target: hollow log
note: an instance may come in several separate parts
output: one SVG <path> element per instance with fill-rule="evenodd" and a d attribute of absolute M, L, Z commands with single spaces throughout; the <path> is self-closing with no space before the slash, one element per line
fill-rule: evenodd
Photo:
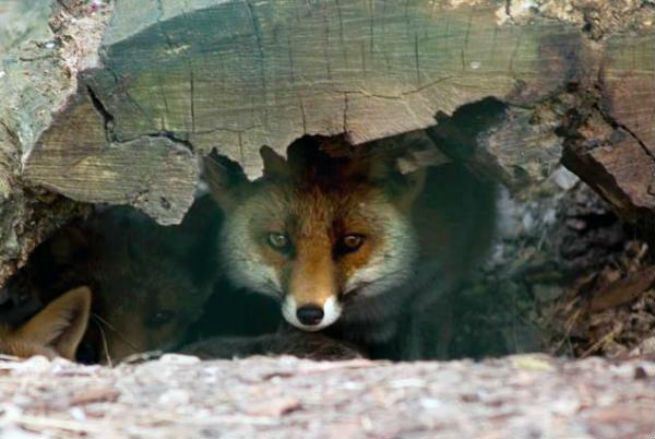
<path fill-rule="evenodd" d="M 239 162 L 251 178 L 261 174 L 259 148 L 266 143 L 282 154 L 289 142 L 304 134 L 345 135 L 353 144 L 398 142 L 409 149 L 402 163 L 407 169 L 461 159 L 473 170 L 501 181 L 510 191 L 500 208 L 511 216 L 492 265 L 482 275 L 493 279 L 501 294 L 480 300 L 489 290 L 471 285 L 463 294 L 465 312 L 476 303 L 478 314 L 512 322 L 479 340 L 493 346 L 484 353 L 502 354 L 541 348 L 522 301 L 527 291 L 543 302 L 559 295 L 566 276 L 597 259 L 606 260 L 625 239 L 620 223 L 599 231 L 587 225 L 607 212 L 571 189 L 579 177 L 597 191 L 625 219 L 638 222 L 652 217 L 655 207 L 655 160 L 653 27 L 655 11 L 651 1 L 410 0 L 403 2 L 349 0 L 275 1 L 225 0 L 23 1 L 4 2 L 0 11 L 0 285 L 20 266 L 38 243 L 67 220 L 85 213 L 89 203 L 127 204 L 143 210 L 164 225 L 179 222 L 192 202 L 200 172 L 199 159 L 213 149 Z M 134 401 L 112 388 L 127 370 L 127 390 L 133 376 L 160 377 L 162 369 L 175 379 L 154 392 L 159 402 L 175 412 L 194 399 L 185 390 L 200 372 L 219 372 L 239 385 L 245 382 L 239 371 L 264 371 L 234 395 L 268 392 L 275 398 L 263 405 L 243 399 L 247 413 L 224 413 L 211 419 L 201 410 L 194 428 L 282 432 L 302 424 L 316 401 L 305 389 L 317 379 L 347 383 L 357 402 L 363 391 L 393 395 L 411 390 L 414 399 L 399 398 L 399 405 L 416 414 L 412 401 L 419 401 L 421 417 L 391 417 L 372 406 L 375 427 L 366 416 L 336 425 L 334 432 L 403 432 L 430 437 L 445 428 L 461 433 L 532 436 L 542 434 L 614 437 L 617 431 L 634 436 L 652 433 L 653 391 L 643 384 L 654 375 L 652 362 L 633 360 L 620 366 L 593 359 L 571 362 L 543 357 L 514 357 L 477 364 L 465 362 L 389 366 L 375 362 L 329 365 L 283 359 L 201 364 L 194 358 L 173 356 L 140 366 L 90 369 L 35 359 L 26 363 L 0 362 L 11 378 L 28 372 L 48 384 L 7 427 L 93 433 L 97 427 L 74 420 L 89 401 L 136 414 L 151 401 Z M 50 376 L 63 366 L 77 384 L 82 373 L 101 381 L 99 389 L 78 389 L 63 398 L 57 391 L 68 388 Z M 43 402 L 56 397 L 66 410 L 39 418 Z M 126 423 L 150 429 L 162 425 L 161 419 L 132 418 Z M 437 415 L 454 406 L 468 417 L 455 423 Z M 22 398 L 16 379 L 7 379 L 0 393 Z M 406 379 L 377 382 L 380 373 L 408 375 Z M 571 375 L 583 384 L 562 399 L 562 389 L 570 389 Z M 219 408 L 226 396 L 205 385 Z M 188 421 L 168 420 L 171 428 L 190 427 Z M 338 411 L 323 410 L 320 416 L 330 423 Z M 626 354 L 652 352 L 652 337 L 647 345 Z M 560 253 L 567 253 L 576 264 L 562 265 Z M 509 403 L 519 408 L 509 416 L 501 412 Z M 519 390 L 518 398 L 507 398 L 511 386 Z M 287 398 L 294 382 L 302 392 Z M 467 345 L 454 353 L 470 356 Z M 567 235 L 550 233 L 568 227 Z M 480 400 L 479 388 L 490 390 Z"/>
<path fill-rule="evenodd" d="M 653 4 L 643 1 L 596 2 L 516 1 L 501 4 L 490 0 L 412 0 L 405 2 L 347 0 L 302 2 L 190 0 L 160 0 L 88 3 L 64 0 L 47 5 L 40 1 L 35 30 L 3 48 L 3 87 L 0 113 L 3 159 L 1 178 L 4 204 L 24 196 L 23 204 L 38 200 L 38 193 L 54 193 L 79 202 L 129 204 L 142 209 L 163 224 L 179 223 L 192 201 L 199 172 L 198 158 L 213 149 L 240 162 L 251 178 L 262 172 L 258 150 L 265 143 L 282 153 L 292 139 L 306 134 L 345 134 L 354 145 L 424 128 L 436 147 L 503 181 L 516 193 L 549 178 L 562 162 L 598 191 L 628 220 L 650 217 L 655 209 L 652 110 L 655 97 L 653 74 Z M 65 214 L 34 222 L 33 215 L 5 207 L 2 225 L 2 265 L 20 263 L 31 247 L 21 240 L 19 252 L 6 250 L 19 229 L 35 243 L 52 228 L 43 225 Z M 475 136 L 470 152 L 457 143 L 458 133 L 443 129 L 458 110 L 493 98 L 505 106 L 493 123 Z"/>
<path fill-rule="evenodd" d="M 623 157 L 624 161 L 648 153 L 653 128 L 648 123 L 653 92 L 647 76 L 654 70 L 650 53 L 652 10 L 646 5 L 634 10 L 619 10 L 639 37 L 626 36 L 625 29 L 612 27 L 617 11 L 610 6 L 578 5 L 567 16 L 548 2 L 530 16 L 514 2 L 509 9 L 492 2 L 411 1 L 403 3 L 347 1 L 313 3 L 167 0 L 118 3 L 103 38 L 98 66 L 81 71 L 78 90 L 25 160 L 25 175 L 30 181 L 78 200 L 136 204 L 164 222 L 179 221 L 190 201 L 197 170 L 195 156 L 214 148 L 240 162 L 251 177 L 260 174 L 259 146 L 267 144 L 281 152 L 293 139 L 305 134 L 345 134 L 356 144 L 435 125 L 436 114 L 451 114 L 463 105 L 492 96 L 510 105 L 532 108 L 538 102 L 558 96 L 572 84 L 581 85 L 576 97 L 601 85 L 599 99 L 612 123 L 638 139 Z M 653 208 L 647 189 L 652 182 L 623 175 L 616 188 L 589 181 L 615 203 L 623 192 L 628 211 Z M 531 168 L 543 161 L 522 135 L 515 139 L 504 139 L 508 148 L 525 158 L 515 167 Z M 606 158 L 598 158 L 599 165 L 610 177 L 616 173 Z M 566 162 L 586 179 L 595 180 L 588 169 L 577 170 L 574 158 Z M 525 116 L 515 129 L 524 132 L 533 123 Z M 590 159 L 586 152 L 570 148 L 577 161 Z M 147 149 L 161 152 L 145 157 L 134 155 Z M 151 194 L 146 181 L 165 189 Z M 644 171 L 654 160 L 644 157 Z M 551 154 L 546 160 L 556 162 L 560 157 Z M 642 188 L 637 194 L 625 185 Z M 640 22 L 627 20 L 640 14 Z"/>
<path fill-rule="evenodd" d="M 538 26 L 500 26 L 496 4 L 452 6 L 449 2 L 410 1 L 405 3 L 352 1 L 304 3 L 267 1 L 263 2 L 151 1 L 137 5 L 129 2 L 118 4 L 100 50 L 102 67 L 82 72 L 81 101 L 70 103 L 64 117 L 81 120 L 90 113 L 76 108 L 94 103 L 101 121 L 85 121 L 105 129 L 85 136 L 55 133 L 70 133 L 69 127 L 53 126 L 53 133 L 47 131 L 27 163 L 26 173 L 32 181 L 81 197 L 57 168 L 71 168 L 64 163 L 53 166 L 48 151 L 73 148 L 77 145 L 107 145 L 120 150 L 124 143 L 146 136 L 171 140 L 198 153 L 206 153 L 213 147 L 241 163 L 251 177 L 261 172 L 258 148 L 265 143 L 282 152 L 292 140 L 304 134 L 345 134 L 356 144 L 434 125 L 436 113 L 450 114 L 464 104 L 492 96 L 510 103 L 526 105 L 553 95 L 577 75 L 585 47 L 576 28 L 558 21 L 544 21 Z"/>

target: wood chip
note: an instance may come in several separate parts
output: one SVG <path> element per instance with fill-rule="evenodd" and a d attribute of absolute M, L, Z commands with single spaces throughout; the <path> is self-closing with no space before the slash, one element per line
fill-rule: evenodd
<path fill-rule="evenodd" d="M 600 311 L 619 306 L 633 301 L 655 284 L 655 266 L 651 266 L 630 274 L 626 277 L 613 283 L 594 293 L 590 305 L 590 311 L 595 312 Z"/>

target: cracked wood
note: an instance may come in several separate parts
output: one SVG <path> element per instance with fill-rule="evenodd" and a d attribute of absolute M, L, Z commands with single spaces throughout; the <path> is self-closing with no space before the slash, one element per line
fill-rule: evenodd
<path fill-rule="evenodd" d="M 351 0 L 303 2 L 189 0 L 159 0 L 138 3 L 118 2 L 101 50 L 102 68 L 87 71 L 83 79 L 113 118 L 112 132 L 119 142 L 153 133 L 168 132 L 188 141 L 202 154 L 213 148 L 241 162 L 250 176 L 258 176 L 262 169 L 257 149 L 266 143 L 281 153 L 292 140 L 304 134 L 346 134 L 356 144 L 434 125 L 436 112 L 450 113 L 463 104 L 491 96 L 517 103 L 528 103 L 554 93 L 569 78 L 564 74 L 553 74 L 549 71 L 575 59 L 580 46 L 577 28 L 552 21 L 533 27 L 501 26 L 497 23 L 495 2 L 473 6 L 451 7 L 450 2 L 418 0 L 396 2 Z M 547 44 L 552 50 L 541 50 Z"/>
<path fill-rule="evenodd" d="M 281 153 L 292 140 L 304 134 L 345 134 L 356 144 L 436 125 L 435 117 L 490 96 L 526 109 L 561 95 L 570 85 L 579 85 L 578 95 L 599 91 L 595 104 L 618 135 L 609 140 L 597 138 L 592 130 L 581 134 L 586 142 L 581 148 L 568 147 L 566 163 L 630 218 L 655 210 L 654 151 L 655 63 L 651 48 L 655 38 L 646 23 L 633 34 L 607 32 L 602 40 L 589 35 L 576 20 L 564 19 L 547 8 L 529 17 L 517 16 L 514 5 L 488 1 L 410 0 L 403 2 L 349 0 L 302 2 L 219 0 L 149 0 L 138 3 L 118 2 L 100 50 L 101 66 L 81 72 L 81 94 L 90 89 L 95 107 L 104 118 L 91 118 L 79 107 L 86 105 L 84 98 L 71 99 L 56 120 L 41 138 L 26 164 L 26 175 L 33 181 L 78 200 L 101 202 L 134 202 L 134 193 L 173 193 L 172 210 L 164 213 L 150 195 L 143 206 L 161 222 L 178 222 L 193 194 L 192 182 L 178 183 L 197 177 L 196 157 L 214 149 L 240 162 L 250 177 L 261 174 L 259 148 L 266 143 Z M 111 155 L 110 169 L 121 163 L 115 180 L 97 180 L 93 166 L 77 170 L 76 179 L 66 179 L 69 163 L 67 147 L 79 162 L 101 163 Z M 136 150 L 131 143 L 146 140 L 162 153 L 150 155 L 150 179 L 123 179 L 143 172 L 142 157 L 127 158 Z M 528 157 L 524 167 L 539 167 L 540 153 L 519 135 L 511 146 L 517 157 Z M 187 149 L 191 154 L 177 161 L 171 175 L 153 171 L 172 163 L 163 149 Z M 94 128 L 78 123 L 105 124 L 104 135 L 87 136 L 82 146 L 78 138 Z M 519 123 L 518 131 L 529 132 L 530 117 Z M 114 184 L 114 190 L 95 186 Z M 618 142 L 626 132 L 630 139 Z M 607 149 L 591 151 L 599 144 Z M 572 14 L 581 12 L 572 4 Z"/>

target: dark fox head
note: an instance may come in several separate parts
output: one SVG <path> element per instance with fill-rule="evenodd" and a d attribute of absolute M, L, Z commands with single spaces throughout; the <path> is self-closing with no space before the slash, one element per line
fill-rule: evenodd
<path fill-rule="evenodd" d="M 80 359 L 84 361 L 117 361 L 129 355 L 151 350 L 165 350 L 177 346 L 182 340 L 188 328 L 197 320 L 212 289 L 216 273 L 215 247 L 220 217 L 220 212 L 208 196 L 195 203 L 180 226 L 161 226 L 145 215 L 129 208 L 112 208 L 96 213 L 87 220 L 77 222 L 57 232 L 55 236 L 38 248 L 23 274 L 29 278 L 30 295 L 35 296 L 43 303 L 51 302 L 63 291 L 80 284 L 89 285 L 93 292 L 93 307 L 89 330 L 80 350 Z"/>

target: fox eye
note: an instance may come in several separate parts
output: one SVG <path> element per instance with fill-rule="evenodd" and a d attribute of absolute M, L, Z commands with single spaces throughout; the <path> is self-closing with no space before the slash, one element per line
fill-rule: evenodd
<path fill-rule="evenodd" d="M 351 234 L 345 235 L 342 239 L 342 247 L 345 252 L 352 252 L 358 250 L 364 242 L 364 236 L 359 234 Z"/>
<path fill-rule="evenodd" d="M 170 322 L 176 314 L 172 311 L 168 310 L 160 310 L 148 318 L 147 325 L 149 327 L 158 327 Z"/>
<path fill-rule="evenodd" d="M 268 242 L 271 247 L 279 251 L 286 251 L 289 246 L 289 240 L 286 234 L 277 232 L 272 232 L 268 234 Z"/>

